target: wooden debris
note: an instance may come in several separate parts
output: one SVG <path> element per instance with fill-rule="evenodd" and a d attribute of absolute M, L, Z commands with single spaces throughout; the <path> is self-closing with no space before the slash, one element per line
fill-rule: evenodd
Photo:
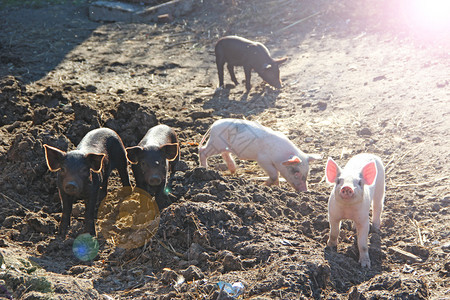
<path fill-rule="evenodd" d="M 408 260 L 415 263 L 418 262 L 422 262 L 422 259 L 419 257 L 411 253 L 401 249 L 395 246 L 391 246 L 389 249 L 403 258 L 403 259 Z"/>

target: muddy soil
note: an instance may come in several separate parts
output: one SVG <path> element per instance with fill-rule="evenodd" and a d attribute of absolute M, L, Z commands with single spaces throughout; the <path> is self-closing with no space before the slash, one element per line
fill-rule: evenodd
<path fill-rule="evenodd" d="M 217 282 L 243 283 L 242 299 L 448 299 L 450 295 L 450 104 L 450 61 L 448 28 L 433 32 L 411 25 L 397 5 L 403 1 L 361 1 L 263 0 L 233 1 L 203 0 L 191 14 L 167 24 L 93 23 L 87 17 L 87 2 L 34 8 L 5 6 L 0 12 L 0 155 L 0 297 L 10 299 L 232 299 L 231 295 L 219 290 Z M 170 179 L 170 206 L 161 212 L 155 236 L 142 237 L 136 247 L 122 248 L 98 231 L 98 254 L 92 260 L 82 261 L 72 251 L 74 241 L 83 231 L 84 203 L 75 204 L 69 235 L 64 239 L 56 235 L 61 212 L 55 174 L 47 169 L 42 144 L 49 144 L 64 150 L 72 150 L 89 130 L 107 126 L 118 132 L 127 147 L 136 145 L 148 129 L 157 124 L 167 124 L 175 129 L 181 141 L 181 161 Z M 224 117 L 249 119 L 283 132 L 305 152 L 322 154 L 324 159 L 311 164 L 308 192 L 296 193 L 285 181 L 274 187 L 263 186 L 264 171 L 254 162 L 237 160 L 239 171 L 233 175 L 226 171 L 220 157 L 210 158 L 210 169 L 198 168 L 197 145 L 211 124 Z M 387 185 L 381 232 L 369 234 L 372 269 L 360 268 L 354 228 L 351 221 L 343 221 L 337 252 L 325 247 L 328 235 L 327 202 L 331 188 L 324 180 L 325 159 L 330 156 L 343 166 L 351 156 L 361 152 L 378 154 L 385 164 Z M 282 90 L 274 90 L 254 74 L 250 93 L 245 93 L 245 83 L 234 86 L 226 73 L 227 89 L 216 90 L 218 82 L 213 49 L 218 37 L 235 34 L 265 43 L 274 57 L 289 57 L 288 62 L 281 66 Z M 108 199 L 114 200 L 121 185 L 115 171 L 110 179 Z M 243 70 L 238 67 L 237 78 L 243 81 Z"/>

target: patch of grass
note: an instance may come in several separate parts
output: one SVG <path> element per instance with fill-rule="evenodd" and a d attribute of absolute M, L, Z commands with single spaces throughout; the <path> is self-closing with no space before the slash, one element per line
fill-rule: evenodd
<path fill-rule="evenodd" d="M 44 293 L 49 293 L 53 292 L 52 285 L 50 281 L 46 278 L 43 276 L 39 276 L 34 277 L 31 277 L 27 279 L 25 283 L 28 289 L 28 290 L 41 292 Z"/>
<path fill-rule="evenodd" d="M 91 0 L 0 0 L 0 8 L 12 7 L 21 8 L 39 8 L 51 5 L 64 4 L 74 4 L 76 5 L 88 2 Z"/>

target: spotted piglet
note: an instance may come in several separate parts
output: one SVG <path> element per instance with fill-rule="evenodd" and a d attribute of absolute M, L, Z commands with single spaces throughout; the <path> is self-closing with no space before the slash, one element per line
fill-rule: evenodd
<path fill-rule="evenodd" d="M 201 166 L 207 167 L 207 158 L 213 155 L 221 154 L 226 163 L 229 170 L 233 173 L 236 171 L 236 165 L 231 155 L 232 154 L 241 159 L 250 160 L 256 160 L 261 167 L 265 170 L 269 178 L 266 182 L 267 185 L 279 185 L 279 174 L 281 174 L 292 187 L 297 191 L 307 191 L 307 178 L 309 171 L 309 163 L 317 159 L 321 159 L 321 155 L 315 154 L 306 154 L 296 147 L 283 133 L 275 131 L 256 122 L 238 119 L 223 119 L 215 122 L 204 136 L 199 146 L 199 158 Z M 209 132 L 211 136 L 204 147 L 203 144 L 207 137 Z"/>
<path fill-rule="evenodd" d="M 368 249 L 369 217 L 371 205 L 373 206 L 372 224 L 374 230 L 379 230 L 381 221 L 381 216 L 385 193 L 385 174 L 384 167 L 381 160 L 378 156 L 371 154 L 364 153 L 353 156 L 342 170 L 332 158 L 328 159 L 325 172 L 327 182 L 335 185 L 329 197 L 328 209 L 330 228 L 330 233 L 328 241 L 328 246 L 333 247 L 337 246 L 341 220 L 346 219 L 354 220 L 357 232 L 358 244 L 360 256 L 359 261 L 362 267 L 371 267 Z"/>

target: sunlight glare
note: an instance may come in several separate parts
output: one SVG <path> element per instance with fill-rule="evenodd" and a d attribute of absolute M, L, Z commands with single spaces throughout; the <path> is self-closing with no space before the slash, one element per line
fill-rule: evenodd
<path fill-rule="evenodd" d="M 404 2 L 406 12 L 409 17 L 409 21 L 415 24 L 410 24 L 416 26 L 417 26 L 425 30 L 438 31 L 450 27 L 450 0 L 410 0 Z"/>

